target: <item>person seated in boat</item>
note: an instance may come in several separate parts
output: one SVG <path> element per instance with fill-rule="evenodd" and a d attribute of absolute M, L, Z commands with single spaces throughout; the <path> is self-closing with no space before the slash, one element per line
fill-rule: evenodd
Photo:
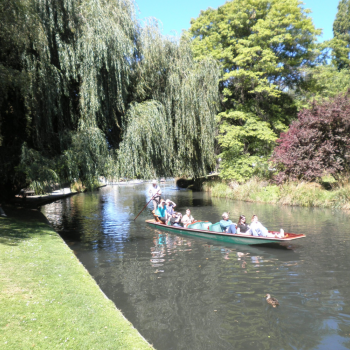
<path fill-rule="evenodd" d="M 244 215 L 240 215 L 236 229 L 237 230 L 237 234 L 251 234 L 247 232 L 250 230 L 250 226 L 246 223 L 246 217 Z"/>
<path fill-rule="evenodd" d="M 184 215 L 181 220 L 181 221 L 184 225 L 185 227 L 190 224 L 194 221 L 194 218 L 192 217 L 191 212 L 188 208 L 186 211 L 186 215 Z"/>
<path fill-rule="evenodd" d="M 161 198 L 160 203 L 157 207 L 156 211 L 155 212 L 155 216 L 158 217 L 158 220 L 165 224 L 166 222 L 166 209 L 165 200 Z"/>
<path fill-rule="evenodd" d="M 225 211 L 222 215 L 222 220 L 220 220 L 220 225 L 223 231 L 223 232 L 235 234 L 237 233 L 236 228 L 236 224 L 229 220 L 229 214 L 226 212 Z"/>
<path fill-rule="evenodd" d="M 260 223 L 257 215 L 253 215 L 252 218 L 252 219 L 249 232 L 254 236 L 267 237 L 282 238 L 284 237 L 284 233 L 282 231 L 280 234 L 276 234 L 268 232 L 267 228 L 266 228 Z"/>
<path fill-rule="evenodd" d="M 172 226 L 178 227 L 182 227 L 181 220 L 182 218 L 182 214 L 178 212 L 174 212 L 169 220 L 168 224 L 170 224 Z"/>
<path fill-rule="evenodd" d="M 174 212 L 175 212 L 173 208 L 177 207 L 176 206 L 176 204 L 172 201 L 169 199 L 168 199 L 164 202 L 166 202 L 166 208 L 167 216 L 167 220 L 171 218 Z"/>

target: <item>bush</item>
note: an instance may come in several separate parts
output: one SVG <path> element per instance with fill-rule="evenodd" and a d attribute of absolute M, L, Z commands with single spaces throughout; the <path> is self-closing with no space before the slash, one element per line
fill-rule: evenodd
<path fill-rule="evenodd" d="M 79 180 L 77 181 L 71 185 L 71 191 L 74 192 L 84 192 L 86 190 L 85 186 L 83 186 L 82 182 Z"/>
<path fill-rule="evenodd" d="M 350 144 L 350 90 L 346 95 L 341 95 L 329 101 L 324 101 L 320 103 L 314 102 L 310 109 L 305 109 L 299 113 L 298 119 L 292 123 L 288 132 L 282 133 L 271 159 L 280 171 L 276 178 L 278 182 L 282 182 L 288 179 L 314 181 L 319 179 L 326 174 L 331 174 L 336 177 L 345 170 L 349 170 Z"/>

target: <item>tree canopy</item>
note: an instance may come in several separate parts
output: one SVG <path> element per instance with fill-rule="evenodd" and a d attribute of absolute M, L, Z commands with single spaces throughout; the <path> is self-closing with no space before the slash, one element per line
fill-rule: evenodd
<path fill-rule="evenodd" d="M 29 182 L 36 181 L 40 183 L 62 182 L 80 179 L 86 184 L 91 184 L 98 175 L 115 176 L 168 176 L 177 174 L 200 175 L 211 167 L 214 161 L 213 151 L 214 139 L 213 130 L 218 98 L 218 65 L 211 59 L 206 58 L 201 62 L 194 61 L 188 40 L 177 40 L 161 36 L 155 21 L 143 26 L 136 20 L 133 0 L 0 0 L 0 44 L 2 48 L 0 55 L 1 92 L 0 97 L 0 163 L 1 187 L 15 190 Z"/>
<path fill-rule="evenodd" d="M 335 19 L 333 25 L 333 33 L 334 37 L 331 44 L 333 51 L 334 62 L 339 70 L 345 68 L 350 68 L 350 0 L 340 0 L 338 6 L 338 11 Z"/>
<path fill-rule="evenodd" d="M 300 68 L 312 65 L 317 54 L 315 40 L 320 31 L 315 29 L 307 10 L 303 9 L 301 0 L 233 0 L 216 9 L 203 10 L 199 17 L 191 21 L 191 27 L 188 34 L 192 39 L 192 47 L 196 58 L 200 60 L 209 55 L 216 59 L 222 70 L 220 89 L 222 97 L 222 112 L 218 115 L 219 129 L 218 139 L 222 152 L 221 176 L 242 181 L 256 171 L 252 165 L 266 163 L 271 153 L 280 132 L 285 131 L 290 123 L 297 115 L 297 108 L 290 91 L 296 91 L 308 84 Z"/>
<path fill-rule="evenodd" d="M 214 161 L 215 116 L 217 112 L 218 86 L 219 72 L 216 64 L 209 58 L 204 58 L 199 62 L 193 61 L 192 52 L 188 41 L 185 37 L 178 43 L 170 38 L 163 38 L 155 26 L 146 26 L 141 34 L 139 54 L 144 58 L 136 65 L 135 76 L 142 79 L 136 79 L 131 97 L 132 101 L 126 114 L 122 121 L 124 131 L 124 138 L 119 147 L 118 156 L 120 172 L 132 177 L 137 176 L 152 176 L 156 168 L 157 173 L 175 176 L 180 173 L 190 175 L 204 174 Z"/>
<path fill-rule="evenodd" d="M 321 32 L 314 27 L 308 11 L 299 0 L 236 0 L 227 2 L 218 8 L 202 11 L 197 19 L 192 19 L 190 29 L 178 39 L 161 35 L 157 21 L 151 20 L 142 25 L 136 18 L 133 0 L 0 0 L 0 192 L 2 196 L 8 188 L 13 193 L 28 183 L 40 190 L 53 183 L 72 182 L 78 178 L 88 187 L 100 176 L 114 177 L 199 176 L 212 169 L 215 163 L 214 145 L 220 150 L 215 155 L 221 159 L 220 175 L 224 178 L 242 181 L 257 173 L 267 171 L 270 158 L 280 134 L 286 132 L 301 108 L 313 108 L 325 98 L 333 98 L 350 87 L 350 35 L 349 0 L 340 0 L 333 27 L 334 39 L 319 45 L 315 38 Z M 332 62 L 326 58 L 331 51 Z"/>
<path fill-rule="evenodd" d="M 306 79 L 308 80 L 307 89 L 303 89 L 300 93 L 295 95 L 299 110 L 303 108 L 310 108 L 315 101 L 321 102 L 322 100 L 336 97 L 341 93 L 345 94 L 350 87 L 350 70 L 346 68 L 339 70 L 332 64 L 321 64 L 314 67 L 303 70 Z"/>

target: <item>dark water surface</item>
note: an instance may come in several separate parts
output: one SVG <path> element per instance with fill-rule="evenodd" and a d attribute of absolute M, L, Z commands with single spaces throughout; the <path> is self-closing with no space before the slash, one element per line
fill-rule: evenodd
<path fill-rule="evenodd" d="M 146 185 L 101 188 L 99 192 L 77 195 L 62 201 L 45 206 L 43 212 L 107 295 L 150 343 L 158 350 L 183 349 L 350 349 L 350 214 L 343 211 L 289 207 L 241 202 L 212 198 L 206 193 L 173 190 L 174 185 L 168 182 L 163 188 L 163 194 L 177 203 L 179 211 L 184 212 L 188 206 L 196 219 L 218 222 L 223 211 L 229 211 L 234 222 L 242 212 L 249 218 L 256 213 L 267 228 L 279 230 L 282 226 L 286 232 L 304 233 L 308 236 L 287 247 L 277 246 L 249 246 L 218 243 L 214 241 L 162 232 L 146 226 L 144 220 L 151 218 L 150 209 L 146 209 L 134 223 L 134 218 L 146 203 Z M 279 299 L 280 305 L 276 310 L 266 303 L 264 296 L 267 292 Z"/>

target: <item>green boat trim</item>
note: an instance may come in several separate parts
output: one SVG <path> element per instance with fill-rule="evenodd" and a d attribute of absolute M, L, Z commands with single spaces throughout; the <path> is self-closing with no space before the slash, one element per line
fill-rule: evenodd
<path fill-rule="evenodd" d="M 281 238 L 262 237 L 258 237 L 249 235 L 237 234 L 233 234 L 222 232 L 216 232 L 205 230 L 192 229 L 183 227 L 178 227 L 166 225 L 158 222 L 153 219 L 151 220 L 146 220 L 146 223 L 150 225 L 159 229 L 181 234 L 189 235 L 198 237 L 203 238 L 207 238 L 212 239 L 223 242 L 237 244 L 245 244 L 249 245 L 256 244 L 279 243 L 288 242 L 301 238 L 305 238 L 304 234 L 285 233 L 285 237 Z M 268 231 L 271 233 L 280 233 L 275 231 Z"/>

